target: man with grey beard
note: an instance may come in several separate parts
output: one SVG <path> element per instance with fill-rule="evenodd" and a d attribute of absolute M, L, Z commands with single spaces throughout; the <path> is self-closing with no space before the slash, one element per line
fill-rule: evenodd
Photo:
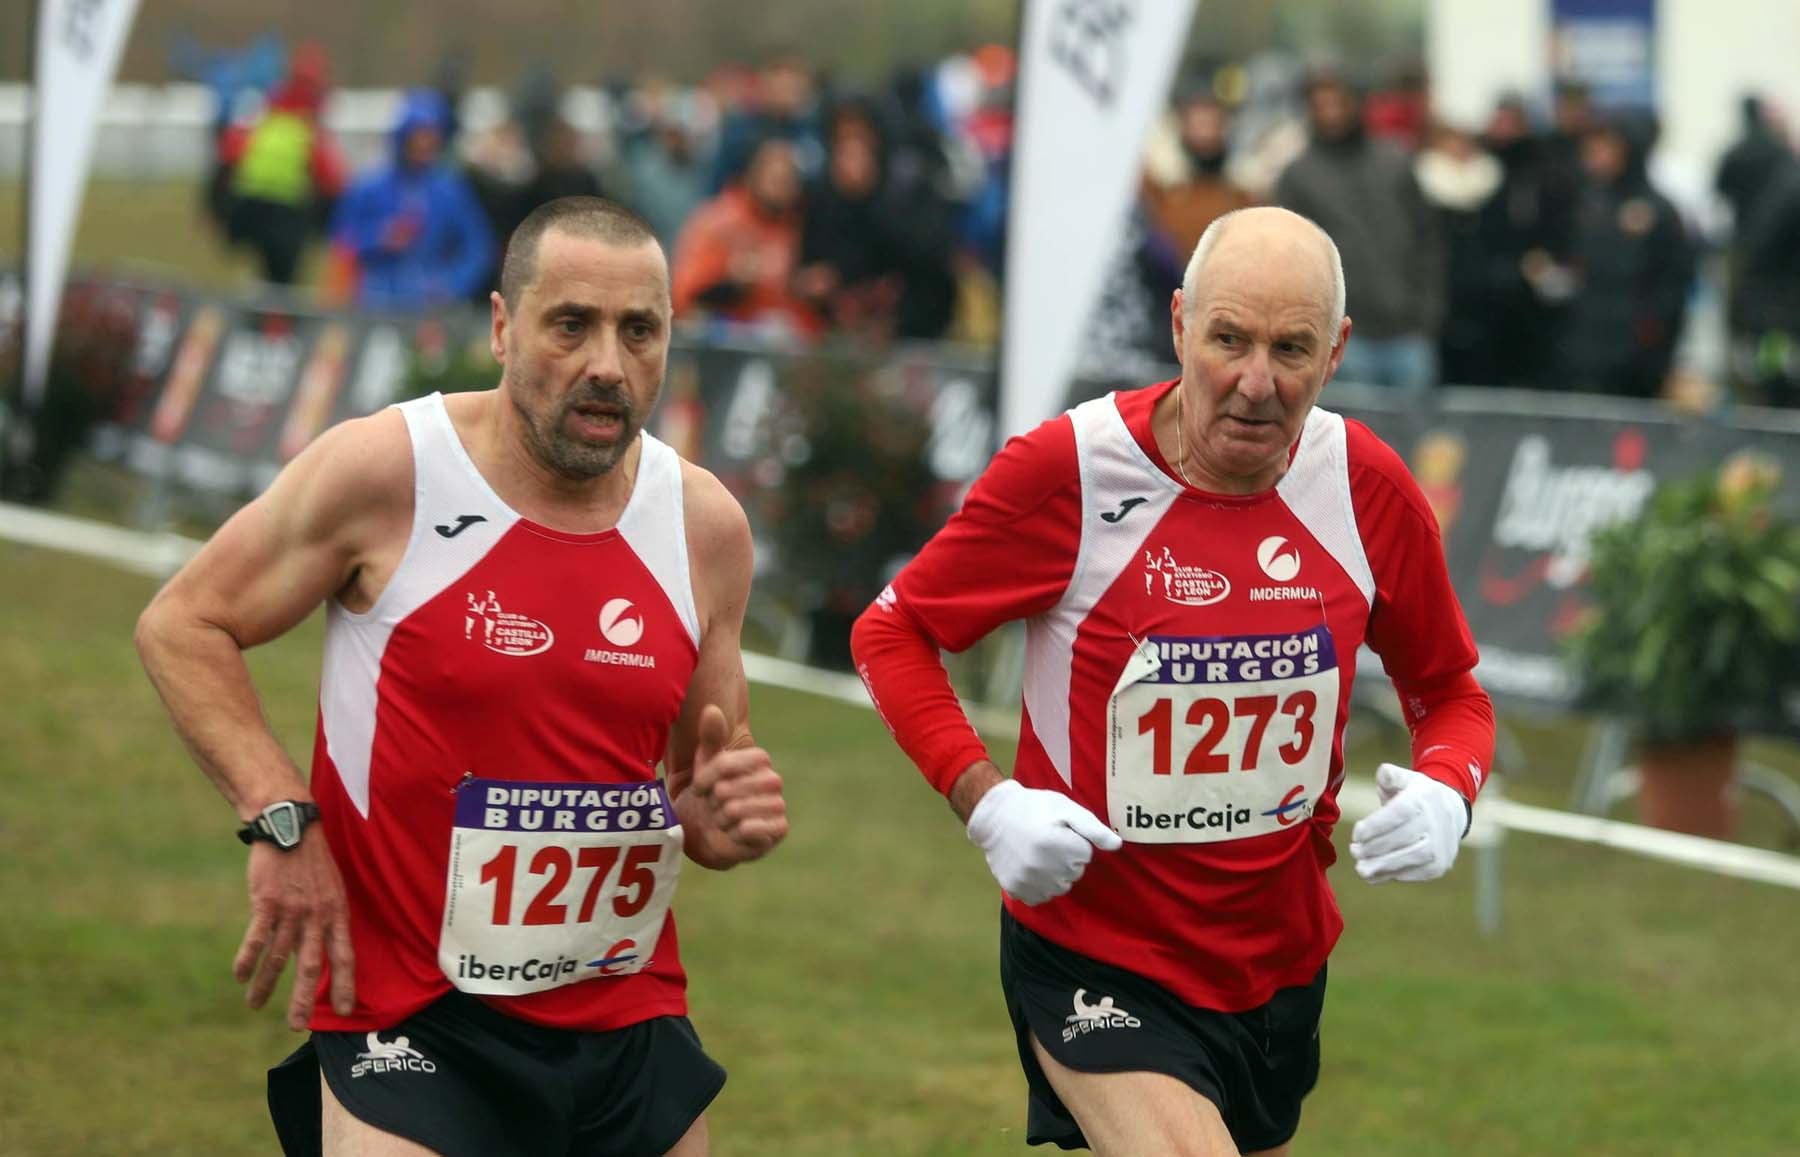
<path fill-rule="evenodd" d="M 739 640 L 753 565 L 746 516 L 718 481 L 642 430 L 664 379 L 672 318 L 666 257 L 638 216 L 599 198 L 565 198 L 535 210 L 514 232 L 492 305 L 491 350 L 504 370 L 496 390 L 418 399 L 329 430 L 170 581 L 140 618 L 136 644 L 184 742 L 243 822 L 252 916 L 233 968 L 252 1008 L 264 1005 L 290 956 L 297 964 L 287 1023 L 310 1039 L 269 1075 L 270 1108 L 286 1152 L 384 1154 L 668 1153 L 688 1157 L 709 1151 L 704 1111 L 725 1080 L 689 1023 L 670 906 L 683 857 L 717 870 L 763 856 L 787 834 L 780 779 L 750 734 Z M 324 602 L 328 617 L 312 775 L 304 778 L 265 724 L 241 651 L 286 633 Z"/>

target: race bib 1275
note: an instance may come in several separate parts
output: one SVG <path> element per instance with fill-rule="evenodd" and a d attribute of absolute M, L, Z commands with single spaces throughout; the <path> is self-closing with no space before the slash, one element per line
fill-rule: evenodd
<path fill-rule="evenodd" d="M 633 973 L 647 965 L 670 905 L 679 871 L 683 834 L 661 781 L 626 783 L 541 783 L 472 779 L 459 788 L 451 841 L 438 962 L 449 979 L 462 992 L 517 996 L 593 978 Z"/>

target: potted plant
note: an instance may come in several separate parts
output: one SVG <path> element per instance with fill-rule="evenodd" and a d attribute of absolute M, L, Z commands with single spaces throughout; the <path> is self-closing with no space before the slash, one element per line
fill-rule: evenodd
<path fill-rule="evenodd" d="M 1736 813 L 1735 768 L 1739 735 L 1747 728 L 1779 720 L 1783 694 L 1795 685 L 1800 654 L 1800 527 L 1777 514 L 1773 502 L 1781 472 L 1774 462 L 1746 453 L 1712 474 L 1661 486 L 1637 518 L 1595 533 L 1591 545 L 1588 613 L 1566 641 L 1572 668 L 1582 684 L 1581 704 L 1613 715 L 1631 725 L 1639 745 L 1640 819 L 1653 826 L 1723 838 L 1734 832 Z"/>
<path fill-rule="evenodd" d="M 136 350 L 137 332 L 132 299 L 104 285 L 79 280 L 71 285 L 63 305 L 42 395 L 30 411 L 8 411 L 0 401 L 0 436 L 10 439 L 0 459 L 0 499 L 45 506 L 55 497 L 66 471 L 87 444 L 94 425 L 112 412 Z M 22 331 L 14 328 L 11 339 L 0 345 L 0 381 L 10 381 L 17 373 Z M 6 425 L 9 419 L 30 422 L 24 437 Z"/>
<path fill-rule="evenodd" d="M 805 607 L 810 623 L 807 662 L 829 668 L 850 671 L 849 633 L 857 616 L 876 597 L 890 576 L 893 562 L 916 551 L 929 536 L 928 513 L 935 480 L 925 458 L 931 430 L 926 406 L 908 393 L 906 375 L 872 367 L 859 357 L 841 350 L 792 360 L 786 368 L 781 411 L 774 417 L 782 463 L 780 487 L 766 493 L 757 513 L 769 529 L 780 559 L 783 582 Z"/>

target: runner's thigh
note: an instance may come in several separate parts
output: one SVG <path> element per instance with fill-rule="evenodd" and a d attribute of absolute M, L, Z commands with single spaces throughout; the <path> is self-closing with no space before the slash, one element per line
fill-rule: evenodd
<path fill-rule="evenodd" d="M 381 1130 L 359 1119 L 341 1105 L 321 1072 L 319 1079 L 321 1088 L 323 1141 L 323 1157 L 432 1157 L 436 1151 L 409 1140 Z"/>
<path fill-rule="evenodd" d="M 1145 1072 L 1088 1073 L 1075 1071 L 1057 1062 L 1034 1036 L 1032 1042 L 1033 1052 L 1056 1093 L 1072 1113 L 1097 1157 L 1237 1157 L 1238 1151 L 1214 1104 L 1182 1081 L 1164 1074 Z"/>
<path fill-rule="evenodd" d="M 700 1116 L 676 1145 L 668 1151 L 665 1157 L 709 1157 L 709 1140 L 706 1117 Z"/>

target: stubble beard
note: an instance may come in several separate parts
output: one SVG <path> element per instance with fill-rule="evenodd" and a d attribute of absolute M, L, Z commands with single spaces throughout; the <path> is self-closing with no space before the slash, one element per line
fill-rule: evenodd
<path fill-rule="evenodd" d="M 609 473 L 621 460 L 641 430 L 641 420 L 629 395 L 618 384 L 602 384 L 590 380 L 562 400 L 545 415 L 534 414 L 525 405 L 521 397 L 537 392 L 533 390 L 511 390 L 514 408 L 521 420 L 528 448 L 533 457 L 555 473 L 574 480 L 590 480 Z M 618 408 L 623 428 L 619 437 L 609 444 L 595 444 L 567 434 L 567 420 L 578 406 L 604 404 Z"/>

